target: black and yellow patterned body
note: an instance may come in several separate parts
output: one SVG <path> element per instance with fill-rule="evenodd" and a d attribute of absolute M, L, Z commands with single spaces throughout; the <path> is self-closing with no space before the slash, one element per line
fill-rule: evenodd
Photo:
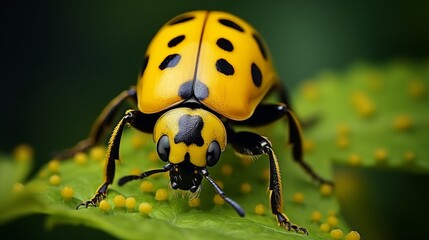
<path fill-rule="evenodd" d="M 239 155 L 255 157 L 264 154 L 268 156 L 270 173 L 269 184 L 269 197 L 272 212 L 280 225 L 298 232 L 308 233 L 306 229 L 291 223 L 282 210 L 283 203 L 279 163 L 271 144 L 267 138 L 249 131 L 235 131 L 235 126 L 262 126 L 283 118 L 287 120 L 289 128 L 289 141 L 292 146 L 292 154 L 295 161 L 319 183 L 328 182 L 316 174 L 303 159 L 301 129 L 297 119 L 289 108 L 286 93 L 281 85 L 273 66 L 270 54 L 258 32 L 243 20 L 229 13 L 214 11 L 195 11 L 182 14 L 165 24 L 156 35 L 150 44 L 144 58 L 143 67 L 136 86 L 124 91 L 109 103 L 96 120 L 88 138 L 77 144 L 74 148 L 63 152 L 57 157 L 64 158 L 81 151 L 86 151 L 91 147 L 102 142 L 106 130 L 110 127 L 119 107 L 125 100 L 131 99 L 139 108 L 128 110 L 113 130 L 110 138 L 105 171 L 105 178 L 93 198 L 78 205 L 77 209 L 82 206 L 96 205 L 107 196 L 108 186 L 113 183 L 115 172 L 115 161 L 119 159 L 119 154 L 122 132 L 127 124 L 143 132 L 152 134 L 160 160 L 166 163 L 163 168 L 146 171 L 138 175 L 131 175 L 120 178 L 118 184 L 122 185 L 132 180 L 142 179 L 161 172 L 169 172 L 171 188 L 195 192 L 199 190 L 202 180 L 206 179 L 226 202 L 231 205 L 240 216 L 244 216 L 244 211 L 239 204 L 228 197 L 209 175 L 208 168 L 216 166 L 228 142 Z M 264 99 L 269 92 L 277 92 L 280 103 L 264 103 Z"/>

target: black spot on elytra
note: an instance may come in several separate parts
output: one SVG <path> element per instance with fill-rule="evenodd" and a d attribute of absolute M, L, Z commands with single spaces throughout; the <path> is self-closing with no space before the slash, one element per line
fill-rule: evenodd
<path fill-rule="evenodd" d="M 223 25 L 234 29 L 240 32 L 244 32 L 244 30 L 241 26 L 234 22 L 230 20 L 226 19 L 221 19 L 217 20 Z"/>
<path fill-rule="evenodd" d="M 229 52 L 233 51 L 234 48 L 232 42 L 224 38 L 219 38 L 216 43 L 218 47 L 219 47 L 224 50 Z"/>
<path fill-rule="evenodd" d="M 185 38 L 185 36 L 183 35 L 179 35 L 181 36 L 178 36 L 172 39 L 168 42 L 168 47 L 171 48 L 177 45 L 182 42 Z"/>
<path fill-rule="evenodd" d="M 194 85 L 194 81 L 190 80 L 182 84 L 179 88 L 179 90 L 178 94 L 181 98 L 185 100 L 189 99 L 194 96 L 195 96 L 195 98 L 202 101 L 203 100 L 207 98 L 209 94 L 209 90 L 207 86 L 203 83 L 199 81 L 195 81 L 195 88 Z"/>
<path fill-rule="evenodd" d="M 209 90 L 207 86 L 202 82 L 200 81 L 196 81 L 195 90 L 194 88 L 194 93 L 196 98 L 201 101 L 207 98 L 209 94 Z"/>
<path fill-rule="evenodd" d="M 260 68 L 254 63 L 252 63 L 251 68 L 251 70 L 252 80 L 255 86 L 260 87 L 262 83 L 262 79 L 263 77 Z"/>
<path fill-rule="evenodd" d="M 197 146 L 201 146 L 205 143 L 202 137 L 201 132 L 204 126 L 204 123 L 202 117 L 197 115 L 192 116 L 192 115 L 187 114 L 182 116 L 181 116 L 179 120 L 179 132 L 175 135 L 174 140 L 176 144 L 182 142 L 186 144 L 188 146 L 192 144 L 196 144 Z"/>
<path fill-rule="evenodd" d="M 266 50 L 261 38 L 260 37 L 260 36 L 254 33 L 253 35 L 252 33 L 252 35 L 258 46 L 261 53 L 265 60 L 266 58 L 267 60 L 267 50 Z"/>
<path fill-rule="evenodd" d="M 220 72 L 224 74 L 230 76 L 228 75 L 233 75 L 235 71 L 234 70 L 233 66 L 226 60 L 222 58 L 216 61 L 216 69 Z"/>
<path fill-rule="evenodd" d="M 182 99 L 186 100 L 191 98 L 193 94 L 193 81 L 191 80 L 184 83 L 179 87 L 179 91 L 178 94 Z"/>
<path fill-rule="evenodd" d="M 179 16 L 170 21 L 169 25 L 173 25 L 189 21 L 195 18 L 193 17 L 195 16 L 188 16 L 184 15 L 186 16 Z"/>
<path fill-rule="evenodd" d="M 164 70 L 165 68 L 169 68 L 173 67 L 177 65 L 181 58 L 181 55 L 177 54 L 170 54 L 172 55 L 168 55 L 159 66 L 159 67 L 160 70 Z"/>
<path fill-rule="evenodd" d="M 144 58 L 142 66 L 141 70 L 140 75 L 141 77 L 144 73 L 147 66 L 149 60 L 149 56 L 145 56 L 145 60 Z"/>

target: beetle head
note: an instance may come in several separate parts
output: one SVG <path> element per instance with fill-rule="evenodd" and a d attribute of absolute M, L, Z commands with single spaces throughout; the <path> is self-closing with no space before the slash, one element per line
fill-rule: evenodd
<path fill-rule="evenodd" d="M 220 156 L 226 145 L 226 131 L 224 126 L 220 119 L 213 114 L 200 108 L 194 109 L 182 107 L 170 110 L 161 116 L 155 125 L 154 132 L 154 140 L 157 144 L 157 152 L 161 160 L 169 163 L 173 166 L 170 171 L 171 185 L 173 189 L 178 189 L 194 191 L 199 187 L 202 179 L 200 169 L 213 166 L 218 162 Z"/>

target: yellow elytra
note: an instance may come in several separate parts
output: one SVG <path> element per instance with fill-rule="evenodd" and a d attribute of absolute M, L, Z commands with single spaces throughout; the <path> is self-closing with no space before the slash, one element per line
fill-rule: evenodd
<path fill-rule="evenodd" d="M 156 113 L 185 101 L 192 90 L 199 102 L 222 115 L 233 120 L 243 120 L 249 118 L 263 98 L 278 80 L 270 55 L 260 35 L 253 27 L 243 20 L 231 14 L 217 11 L 194 11 L 177 16 L 162 27 L 152 40 L 147 50 L 140 79 L 137 84 L 138 108 L 144 113 Z"/>

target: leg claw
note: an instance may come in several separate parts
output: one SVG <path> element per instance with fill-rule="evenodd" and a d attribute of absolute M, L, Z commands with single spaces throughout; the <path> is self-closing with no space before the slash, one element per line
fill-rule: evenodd
<path fill-rule="evenodd" d="M 308 230 L 306 228 L 298 226 L 288 221 L 283 221 L 285 222 L 280 222 L 279 224 L 284 227 L 289 231 L 292 229 L 293 230 L 298 233 L 302 233 L 308 235 Z"/>
<path fill-rule="evenodd" d="M 280 226 L 285 227 L 289 232 L 291 229 L 298 233 L 303 233 L 307 235 L 308 235 L 308 231 L 306 228 L 298 226 L 290 222 L 286 216 L 283 214 L 281 213 L 277 215 L 277 219 Z"/>
<path fill-rule="evenodd" d="M 96 207 L 100 201 L 104 198 L 103 194 L 97 193 L 92 199 L 87 201 L 83 202 L 76 206 L 76 210 L 79 210 L 82 206 L 86 208 L 88 208 L 91 204 L 91 206 Z"/>

